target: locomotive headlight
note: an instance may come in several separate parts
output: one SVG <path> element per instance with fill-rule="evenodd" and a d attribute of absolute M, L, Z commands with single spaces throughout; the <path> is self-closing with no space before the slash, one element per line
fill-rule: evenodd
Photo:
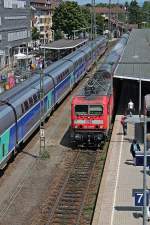
<path fill-rule="evenodd" d="M 103 120 L 92 120 L 92 124 L 101 125 L 103 124 Z"/>

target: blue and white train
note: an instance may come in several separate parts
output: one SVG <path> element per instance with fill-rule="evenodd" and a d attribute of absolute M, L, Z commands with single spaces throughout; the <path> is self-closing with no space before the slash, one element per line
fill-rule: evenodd
<path fill-rule="evenodd" d="M 55 108 L 56 104 L 60 103 L 65 96 L 69 93 L 90 68 L 97 58 L 101 56 L 106 51 L 108 40 L 104 37 L 100 37 L 95 40 L 88 43 L 62 59 L 54 63 L 48 67 L 44 71 L 43 86 L 44 96 L 44 100 L 40 103 L 40 75 L 36 74 L 32 77 L 20 84 L 14 88 L 0 95 L 0 169 L 3 169 L 7 163 L 9 159 L 15 152 L 17 148 L 20 144 L 25 142 L 28 138 L 38 127 L 40 123 L 40 104 L 42 105 L 42 110 L 44 113 L 44 118 L 48 117 Z"/>

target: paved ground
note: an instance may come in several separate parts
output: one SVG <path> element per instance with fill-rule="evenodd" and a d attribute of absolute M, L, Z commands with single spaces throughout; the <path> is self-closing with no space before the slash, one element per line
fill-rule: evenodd
<path fill-rule="evenodd" d="M 120 122 L 120 116 L 117 116 L 109 149 L 106 165 L 98 198 L 94 217 L 92 225 L 142 225 L 142 220 L 141 213 L 140 209 L 134 207 L 134 199 L 132 196 L 133 191 L 136 189 L 141 189 L 143 184 L 143 167 L 135 167 L 130 153 L 130 146 L 135 133 L 134 124 L 128 124 L 128 134 L 124 137 L 122 134 L 122 128 Z M 148 187 L 150 187 L 150 180 L 147 179 L 148 183 Z M 141 144 L 141 148 L 143 151 L 143 147 Z"/>

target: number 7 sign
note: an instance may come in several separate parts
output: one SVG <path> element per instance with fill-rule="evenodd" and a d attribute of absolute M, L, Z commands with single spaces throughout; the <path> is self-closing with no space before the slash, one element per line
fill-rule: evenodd
<path fill-rule="evenodd" d="M 143 192 L 139 193 L 141 192 L 136 192 L 134 196 L 135 198 L 135 206 L 141 206 L 139 207 L 144 206 L 144 193 Z M 146 206 L 150 205 L 149 204 L 149 193 L 147 190 L 146 195 Z"/>

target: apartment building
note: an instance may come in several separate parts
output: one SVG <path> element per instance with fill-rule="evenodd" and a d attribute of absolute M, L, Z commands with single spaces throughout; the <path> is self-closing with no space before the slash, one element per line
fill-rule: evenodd
<path fill-rule="evenodd" d="M 54 11 L 55 7 L 58 7 L 61 1 L 62 0 L 31 0 L 30 2 L 30 6 L 31 4 L 33 14 L 32 19 L 32 26 L 36 27 L 40 33 L 40 42 L 41 44 L 45 44 L 50 42 L 54 40 L 54 34 L 52 28 L 52 21 L 53 9 Z"/>
<path fill-rule="evenodd" d="M 10 63 L 13 55 L 16 48 L 23 45 L 27 45 L 27 43 L 31 40 L 30 21 L 30 7 L 29 0 L 0 0 L 0 68 L 1 68 L 5 65 Z"/>

